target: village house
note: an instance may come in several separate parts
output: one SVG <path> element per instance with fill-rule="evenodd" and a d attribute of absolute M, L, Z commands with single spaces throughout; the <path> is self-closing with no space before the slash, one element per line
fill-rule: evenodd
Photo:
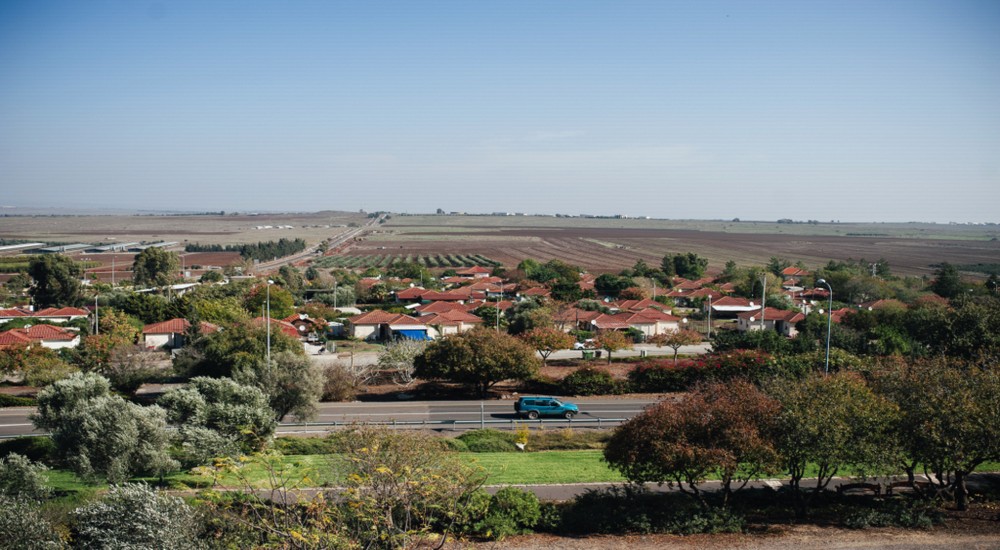
<path fill-rule="evenodd" d="M 143 339 L 143 345 L 148 349 L 175 349 L 183 347 L 186 343 L 187 335 L 192 325 L 187 319 L 175 318 L 166 321 L 145 325 L 142 331 Z M 199 323 L 199 329 L 202 334 L 209 334 L 219 330 L 219 326 L 206 322 Z"/>
<path fill-rule="evenodd" d="M 397 338 L 405 338 L 417 340 L 429 340 L 428 327 L 424 322 L 407 315 L 392 313 L 381 310 L 375 310 L 347 318 L 348 326 L 348 334 L 353 338 L 372 341 L 385 341 Z"/>
<path fill-rule="evenodd" d="M 31 347 L 37 345 L 51 349 L 71 348 L 80 345 L 80 336 L 77 331 L 45 324 L 26 326 L 22 328 L 8 330 L 0 333 L 0 349 L 21 346 Z"/>

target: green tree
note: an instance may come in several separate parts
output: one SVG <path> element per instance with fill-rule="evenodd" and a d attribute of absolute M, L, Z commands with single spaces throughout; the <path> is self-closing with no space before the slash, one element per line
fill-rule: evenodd
<path fill-rule="evenodd" d="M 536 373 L 540 362 L 535 356 L 534 350 L 515 337 L 486 328 L 477 329 L 446 337 L 429 344 L 426 350 L 415 359 L 415 374 L 418 378 L 445 380 L 470 385 L 481 395 L 485 395 L 492 386 L 504 380 L 526 380 Z"/>
<path fill-rule="evenodd" d="M 69 306 L 76 305 L 80 300 L 82 271 L 78 265 L 65 255 L 49 254 L 33 258 L 29 263 L 28 274 L 34 282 L 30 290 L 34 305 L 40 308 L 55 306 Z"/>
<path fill-rule="evenodd" d="M 159 247 L 149 247 L 142 250 L 135 258 L 133 265 L 133 283 L 137 286 L 165 286 L 171 284 L 179 278 L 180 262 L 177 253 L 168 251 Z"/>
<path fill-rule="evenodd" d="M 667 400 L 647 409 L 615 430 L 604 451 L 606 461 L 632 482 L 666 482 L 698 500 L 703 506 L 708 507 L 708 503 L 698 485 L 713 473 L 722 480 L 723 505 L 728 504 L 731 494 L 762 474 L 776 471 L 779 458 L 773 439 L 779 404 L 747 381 L 735 381 L 702 385 L 679 401 Z"/>
<path fill-rule="evenodd" d="M 967 510 L 969 493 L 966 483 L 969 474 L 984 462 L 1000 460 L 1000 441 L 997 437 L 996 426 L 1000 425 L 1000 370 L 994 362 L 983 366 L 972 365 L 953 358 L 941 357 L 907 364 L 883 362 L 883 368 L 877 371 L 876 386 L 902 410 L 895 432 L 896 440 L 905 452 L 904 467 L 912 482 L 917 465 L 922 465 L 925 475 L 943 489 L 950 489 L 954 495 L 956 506 L 959 510 Z"/>
<path fill-rule="evenodd" d="M 601 274 L 595 281 L 595 289 L 602 295 L 616 297 L 627 288 L 635 286 L 635 282 L 631 278 L 619 276 L 611 274 Z"/>
<path fill-rule="evenodd" d="M 169 435 L 166 429 L 166 413 L 158 406 L 142 407 L 110 393 L 110 384 L 107 379 L 98 375 L 77 373 L 42 390 L 37 396 L 38 408 L 31 418 L 36 428 L 51 432 L 58 454 L 73 471 L 84 477 L 101 477 L 111 482 L 121 482 L 138 473 L 161 474 L 177 467 L 177 463 L 168 456 Z"/>
<path fill-rule="evenodd" d="M 174 368 L 180 375 L 191 376 L 231 377 L 235 370 L 252 366 L 266 356 L 266 327 L 253 325 L 249 323 L 240 323 L 226 327 L 220 331 L 204 335 L 185 346 L 174 358 Z M 287 351 L 298 354 L 305 354 L 300 341 L 272 328 L 271 335 L 271 347 L 272 355 Z"/>
<path fill-rule="evenodd" d="M 316 405 L 322 394 L 323 386 L 323 372 L 313 365 L 309 357 L 287 351 L 283 351 L 272 355 L 271 365 L 264 359 L 249 367 L 240 367 L 235 370 L 233 378 L 239 383 L 256 387 L 266 394 L 271 408 L 274 412 L 275 420 L 279 421 L 287 415 L 292 415 L 297 421 L 305 421 L 314 418 L 316 414 Z"/>
<path fill-rule="evenodd" d="M 276 428 L 275 415 L 264 392 L 255 387 L 240 384 L 228 378 L 214 378 L 196 377 L 191 380 L 188 386 L 168 391 L 160 398 L 159 403 L 167 411 L 166 420 L 178 429 L 186 462 L 197 464 L 218 456 L 231 456 L 263 450 L 267 446 Z"/>
<path fill-rule="evenodd" d="M 839 373 L 828 376 L 815 375 L 796 382 L 776 381 L 768 385 L 768 392 L 782 405 L 777 420 L 777 446 L 791 478 L 790 484 L 794 494 L 797 515 L 804 517 L 810 504 L 826 487 L 836 474 L 846 468 L 853 468 L 858 475 L 869 475 L 886 472 L 894 466 L 895 455 L 891 445 L 886 445 L 899 414 L 898 407 L 887 399 L 874 393 L 859 375 L 852 373 Z M 809 467 L 815 468 L 818 479 L 815 487 L 806 495 L 800 483 Z"/>
<path fill-rule="evenodd" d="M 940 296 L 952 299 L 957 297 L 962 294 L 964 287 L 962 283 L 958 269 L 954 266 L 947 262 L 942 262 L 935 274 L 935 278 L 931 286 L 931 290 Z"/>
<path fill-rule="evenodd" d="M 275 319 L 282 319 L 294 314 L 294 298 L 291 292 L 277 285 L 264 283 L 253 286 L 244 300 L 244 307 L 254 317 L 263 317 L 269 301 L 270 318 Z"/>
<path fill-rule="evenodd" d="M 533 349 L 537 351 L 542 358 L 543 364 L 547 361 L 548 356 L 555 351 L 564 349 L 568 349 L 575 343 L 575 338 L 568 334 L 560 330 L 549 327 L 537 327 L 521 335 L 521 338 Z"/>
<path fill-rule="evenodd" d="M 110 549 L 155 548 L 167 550 L 201 549 L 202 545 L 197 539 L 200 529 L 196 511 L 181 498 L 157 492 L 145 484 L 126 483 L 112 486 L 104 496 L 73 511 L 78 545 L 83 548 L 103 548 Z"/>

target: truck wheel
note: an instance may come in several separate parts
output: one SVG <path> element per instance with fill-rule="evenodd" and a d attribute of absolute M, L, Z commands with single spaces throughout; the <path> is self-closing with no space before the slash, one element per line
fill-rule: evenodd
<path fill-rule="evenodd" d="M 528 411 L 527 416 L 528 418 L 533 420 L 537 419 L 539 415 L 538 411 L 531 410 L 533 411 Z"/>
<path fill-rule="evenodd" d="M 564 413 L 564 417 L 567 419 L 571 419 L 576 415 L 574 414 L 577 414 L 572 411 L 567 411 Z"/>

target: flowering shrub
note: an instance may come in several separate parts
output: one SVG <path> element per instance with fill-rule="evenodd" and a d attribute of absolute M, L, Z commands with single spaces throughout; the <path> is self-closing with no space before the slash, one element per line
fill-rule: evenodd
<path fill-rule="evenodd" d="M 675 365 L 671 360 L 664 359 L 648 360 L 628 374 L 633 392 L 661 392 L 684 391 L 697 382 L 706 381 L 725 381 L 737 378 L 745 378 L 757 383 L 764 379 L 784 375 L 784 370 L 771 354 L 755 350 L 735 350 L 729 352 L 702 356 L 696 359 L 682 360 Z"/>

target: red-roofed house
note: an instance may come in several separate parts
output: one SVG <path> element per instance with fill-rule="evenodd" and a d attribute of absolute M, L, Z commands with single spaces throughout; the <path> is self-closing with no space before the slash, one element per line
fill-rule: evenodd
<path fill-rule="evenodd" d="M 738 330 L 742 332 L 762 329 L 762 323 L 764 330 L 775 330 L 787 337 L 795 337 L 798 333 L 794 325 L 805 319 L 805 315 L 799 311 L 791 310 L 781 310 L 767 306 L 763 311 L 763 323 L 761 319 L 762 313 L 760 308 L 750 312 L 743 312 L 738 315 Z"/>
<path fill-rule="evenodd" d="M 590 330 L 620 330 L 635 329 L 640 331 L 647 337 L 678 330 L 682 319 L 652 308 L 637 312 L 622 312 L 614 314 L 600 314 L 590 321 Z"/>
<path fill-rule="evenodd" d="M 311 318 L 306 314 L 296 313 L 281 320 L 284 322 L 289 323 L 296 327 L 300 337 L 305 337 L 312 333 L 321 334 L 325 332 L 327 323 L 324 319 L 317 319 Z"/>
<path fill-rule="evenodd" d="M 65 307 L 61 308 L 46 308 L 33 313 L 31 316 L 36 319 L 44 321 L 57 322 L 62 323 L 81 318 L 85 318 L 89 316 L 89 312 L 80 308 L 70 307 Z"/>
<path fill-rule="evenodd" d="M 489 277 L 492 272 L 492 269 L 480 266 L 475 266 L 473 267 L 456 270 L 456 275 L 464 277 L 477 278 L 482 278 Z"/>
<path fill-rule="evenodd" d="M 484 320 L 479 317 L 468 312 L 452 310 L 420 317 L 419 320 L 428 326 L 434 337 L 438 337 L 463 332 L 471 329 L 483 324 Z"/>
<path fill-rule="evenodd" d="M 383 341 L 395 338 L 406 338 L 420 340 L 430 339 L 427 325 L 422 321 L 407 315 L 392 313 L 381 310 L 374 310 L 346 319 L 350 326 L 349 331 L 350 336 L 358 339 Z"/>
<path fill-rule="evenodd" d="M 421 302 L 423 296 L 431 291 L 424 288 L 414 286 L 416 287 L 411 287 L 401 290 L 395 292 L 395 297 L 397 302 Z"/>
<path fill-rule="evenodd" d="M 270 319 L 272 333 L 277 330 L 293 338 L 299 339 L 300 335 L 296 326 L 290 323 L 277 319 Z M 265 327 L 265 317 L 256 317 L 251 321 L 255 327 Z"/>
<path fill-rule="evenodd" d="M 191 326 L 190 322 L 182 318 L 176 318 L 161 322 L 145 325 L 142 332 L 145 347 L 150 349 L 159 348 L 174 349 L 182 347 L 185 343 L 186 335 Z M 219 330 L 219 326 L 206 322 L 201 322 L 199 326 L 202 334 L 209 334 Z"/>
<path fill-rule="evenodd" d="M 26 317 L 30 317 L 32 314 L 32 312 L 25 310 L 17 308 L 11 309 L 0 309 L 0 324 L 5 323 L 10 320 L 15 319 Z"/>
<path fill-rule="evenodd" d="M 21 345 L 31 346 L 36 345 L 51 349 L 74 347 L 80 344 L 80 337 L 78 332 L 45 324 L 32 325 L 17 329 L 13 329 L 0 333 L 0 348 L 11 347 Z"/>

